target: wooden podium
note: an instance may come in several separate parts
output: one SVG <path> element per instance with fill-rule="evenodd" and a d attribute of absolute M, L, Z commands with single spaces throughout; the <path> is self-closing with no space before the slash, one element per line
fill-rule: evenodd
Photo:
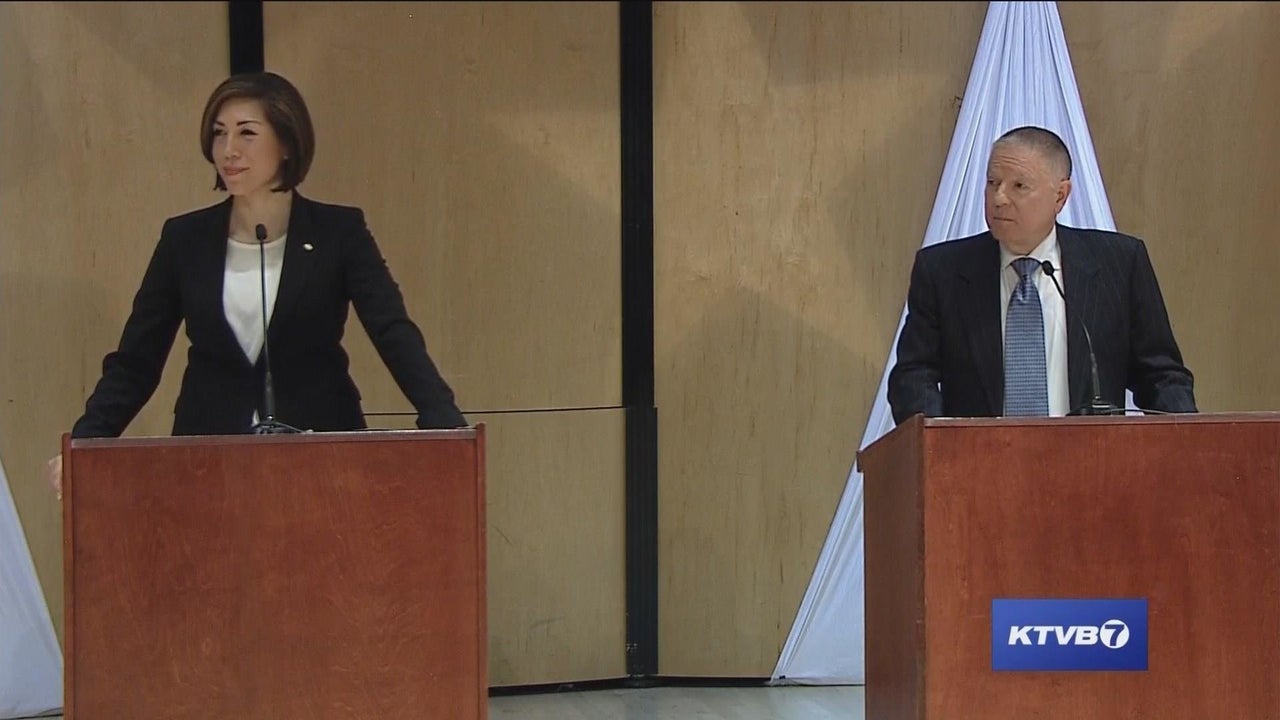
<path fill-rule="evenodd" d="M 864 477 L 866 600 L 866 717 L 875 720 L 947 720 L 1009 718 L 1050 720 L 1193 719 L 1273 720 L 1280 717 L 1280 414 L 1261 414 L 969 420 L 908 420 L 858 455 Z M 992 600 L 998 598 L 1066 599 L 1145 598 L 1148 604 L 1148 669 L 1144 671 L 993 671 Z"/>
<path fill-rule="evenodd" d="M 487 655 L 485 561 L 484 427 L 474 429 L 64 441 L 65 709 L 67 720 L 379 720 L 437 718 L 482 719 L 487 716 Z"/>

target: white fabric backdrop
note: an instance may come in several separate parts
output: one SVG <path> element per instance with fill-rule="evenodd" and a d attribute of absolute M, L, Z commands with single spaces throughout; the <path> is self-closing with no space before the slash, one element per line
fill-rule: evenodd
<path fill-rule="evenodd" d="M 0 464 L 0 718 L 27 717 L 60 709 L 62 705 L 63 664 L 61 651 L 35 571 L 2 464 Z"/>
<path fill-rule="evenodd" d="M 1040 125 L 1059 134 L 1070 149 L 1074 165 L 1072 192 L 1059 220 L 1066 225 L 1114 230 L 1115 226 L 1084 115 L 1056 3 L 1046 2 L 995 2 L 990 4 L 922 247 L 986 231 L 983 207 L 986 163 L 991 143 L 1007 130 L 1024 125 Z M 774 684 L 861 684 L 865 682 L 864 641 L 863 476 L 852 468 L 810 583 L 772 676 Z M 896 340 L 890 352 L 861 446 L 865 447 L 895 427 L 886 397 L 888 373 L 896 361 Z M 898 328 L 900 334 L 906 311 L 905 301 Z"/>

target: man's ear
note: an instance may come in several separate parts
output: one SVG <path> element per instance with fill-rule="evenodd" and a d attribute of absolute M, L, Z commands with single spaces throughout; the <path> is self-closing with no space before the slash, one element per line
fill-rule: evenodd
<path fill-rule="evenodd" d="M 1056 212 L 1060 214 L 1071 192 L 1071 180 L 1068 178 L 1061 181 L 1058 187 L 1056 201 Z"/>

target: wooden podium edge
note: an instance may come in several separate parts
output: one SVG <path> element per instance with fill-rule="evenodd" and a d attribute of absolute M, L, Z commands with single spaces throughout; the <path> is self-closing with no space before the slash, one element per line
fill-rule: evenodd
<path fill-rule="evenodd" d="M 865 648 L 866 662 L 866 718 L 923 718 L 926 691 L 925 574 L 923 559 L 925 497 L 920 482 L 927 464 L 926 417 L 915 414 L 857 453 L 857 467 L 864 475 L 864 509 L 865 579 L 863 592 L 866 618 Z M 912 464 L 890 462 L 899 457 L 910 457 Z M 888 603 L 886 597 L 905 599 L 906 603 Z"/>
<path fill-rule="evenodd" d="M 63 461 L 62 478 L 63 566 L 63 612 L 64 630 L 63 653 L 63 711 L 65 720 L 73 720 L 75 716 L 74 659 L 75 622 L 73 596 L 74 575 L 72 554 L 74 550 L 73 523 L 74 474 L 71 453 L 71 435 L 67 431 L 62 438 L 61 456 Z"/>
<path fill-rule="evenodd" d="M 70 447 L 81 449 L 108 447 L 118 448 L 155 447 L 185 447 L 209 445 L 240 445 L 288 443 L 380 442 L 431 439 L 460 439 L 477 438 L 478 428 L 459 428 L 455 429 L 421 430 L 384 430 L 378 429 L 330 432 L 310 432 L 298 434 L 271 434 L 261 435 L 247 434 L 225 435 L 151 436 L 120 438 L 83 438 L 72 440 Z"/>
<path fill-rule="evenodd" d="M 477 556 L 476 560 L 477 574 L 477 636 L 478 641 L 477 654 L 477 665 L 478 691 L 477 707 L 480 720 L 488 720 L 488 692 L 489 688 L 488 669 L 487 580 L 486 460 L 485 423 L 476 423 L 474 444 L 476 455 L 476 479 L 475 486 L 476 500 Z"/>

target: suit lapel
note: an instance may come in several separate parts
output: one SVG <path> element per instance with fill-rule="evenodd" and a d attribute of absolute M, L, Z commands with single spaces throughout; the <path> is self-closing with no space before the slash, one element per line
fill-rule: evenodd
<path fill-rule="evenodd" d="M 1072 229 L 1058 224 L 1057 234 L 1063 272 L 1063 279 L 1066 298 L 1066 314 L 1070 411 L 1078 408 L 1089 401 L 1091 372 L 1086 341 L 1083 328 L 1087 325 L 1094 328 L 1097 324 L 1094 286 L 1098 269 L 1096 258 L 1087 241 L 1075 233 Z"/>
<path fill-rule="evenodd" d="M 269 339 L 274 343 L 277 339 L 277 325 L 288 325 L 288 320 L 294 313 L 310 278 L 315 247 L 312 243 L 315 239 L 312 204 L 295 191 L 292 203 L 280 279 L 275 303 L 268 329 Z"/>
<path fill-rule="evenodd" d="M 210 223 L 197 248 L 196 269 L 192 279 L 196 307 L 208 308 L 213 316 L 210 327 L 215 336 L 208 340 L 224 347 L 225 355 L 238 357 L 248 367 L 249 362 L 240 349 L 239 342 L 227 320 L 223 301 L 227 247 L 232 200 L 228 198 L 220 203 L 210 217 Z"/>
<path fill-rule="evenodd" d="M 1000 298 L 1000 266 L 999 245 L 988 232 L 974 251 L 958 269 L 964 291 L 957 301 L 965 308 L 961 315 L 964 319 L 974 361 L 992 414 L 999 415 L 1003 412 L 1003 351 L 1001 339 Z"/>

